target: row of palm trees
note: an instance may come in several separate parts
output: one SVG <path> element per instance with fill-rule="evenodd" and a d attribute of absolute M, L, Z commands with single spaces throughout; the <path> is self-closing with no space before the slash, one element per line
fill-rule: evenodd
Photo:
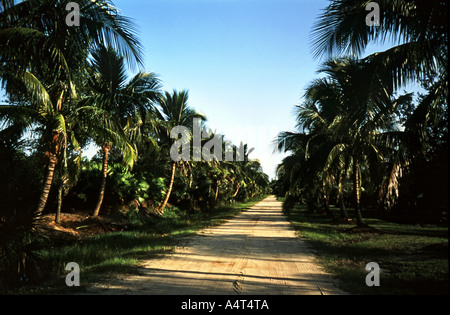
<path fill-rule="evenodd" d="M 139 153 L 151 148 L 167 153 L 173 141 L 170 137 L 170 129 L 179 125 L 188 127 L 192 132 L 192 118 L 207 119 L 189 106 L 187 91 L 161 92 L 162 84 L 156 75 L 143 69 L 143 50 L 130 20 L 120 15 L 112 2 L 105 0 L 97 1 L 83 0 L 78 2 L 80 9 L 80 26 L 68 26 L 65 21 L 66 11 L 64 2 L 55 0 L 28 0 L 17 3 L 9 0 L 1 0 L 0 5 L 0 80 L 8 98 L 8 105 L 0 105 L 0 120 L 5 128 L 12 126 L 19 128 L 22 136 L 31 131 L 39 133 L 45 151 L 46 171 L 36 213 L 37 217 L 42 214 L 48 202 L 51 188 L 56 185 L 58 189 L 58 215 L 60 210 L 64 192 L 70 184 L 70 170 L 74 165 L 80 167 L 82 149 L 92 142 L 101 148 L 103 163 L 98 199 L 92 216 L 99 215 L 106 189 L 109 157 L 112 150 L 120 150 L 124 165 L 131 168 L 146 156 Z M 248 195 L 263 191 L 268 182 L 257 161 L 250 161 L 246 161 L 238 166 L 216 161 L 209 162 L 209 168 L 215 163 L 214 171 L 209 170 L 208 177 L 214 179 L 216 201 L 219 194 L 219 188 L 227 184 L 234 185 L 233 197 L 237 197 L 240 185 L 255 186 L 254 190 L 248 189 Z M 169 200 L 174 184 L 176 170 L 181 162 L 170 161 L 172 167 L 166 196 L 156 211 L 162 213 Z M 136 69 L 139 73 L 130 77 L 128 73 Z M 250 180 L 248 176 L 257 176 Z"/>
<path fill-rule="evenodd" d="M 312 32 L 313 48 L 316 56 L 329 56 L 319 70 L 320 78 L 313 80 L 306 89 L 302 104 L 296 107 L 297 119 L 296 131 L 280 133 L 277 142 L 279 150 L 292 152 L 278 167 L 279 182 L 289 200 L 310 202 L 313 209 L 322 201 L 325 211 L 329 212 L 330 192 L 335 190 L 342 217 L 348 218 L 345 206 L 344 187 L 352 191 L 352 199 L 358 226 L 366 225 L 361 214 L 361 189 L 375 192 L 379 207 L 392 208 L 399 196 L 399 186 L 401 175 L 409 171 L 414 159 L 430 159 L 432 151 L 430 138 L 436 137 L 432 129 L 446 120 L 448 88 L 447 59 L 448 55 L 447 18 L 447 2 L 418 0 L 408 1 L 381 0 L 376 2 L 380 5 L 381 21 L 380 27 L 368 27 L 365 23 L 367 1 L 331 1 L 318 20 Z M 381 42 L 390 37 L 395 45 L 390 49 L 372 54 L 364 58 L 358 58 L 370 42 Z M 410 83 L 416 83 L 422 86 L 427 92 L 418 99 L 418 105 L 413 105 L 413 93 L 399 94 L 399 90 Z M 446 139 L 447 127 L 440 130 L 440 135 Z"/>
<path fill-rule="evenodd" d="M 1 77 L 4 89 L 12 104 L 2 106 L 0 112 L 1 118 L 5 124 L 20 126 L 24 132 L 37 127 L 40 128 L 46 152 L 47 168 L 44 185 L 37 209 L 37 215 L 42 214 L 47 201 L 57 165 L 67 166 L 67 151 L 70 145 L 73 150 L 80 150 L 77 129 L 87 132 L 99 125 L 104 135 L 117 141 L 125 138 L 118 122 L 111 118 L 115 114 L 108 111 L 112 105 L 104 94 L 100 102 L 88 106 L 82 103 L 85 99 L 94 97 L 84 87 L 89 83 L 92 91 L 103 83 L 94 81 L 96 77 L 101 75 L 102 66 L 99 55 L 103 53 L 101 47 L 107 47 L 122 52 L 131 64 L 142 65 L 142 50 L 135 35 L 129 31 L 130 22 L 118 14 L 116 9 L 107 1 L 94 2 L 86 1 L 79 1 L 82 25 L 78 27 L 67 27 L 65 20 L 65 4 L 59 1 L 24 1 L 17 4 L 13 1 L 2 1 L 0 9 L 1 65 Z M 126 141 L 120 141 L 129 161 L 133 150 Z M 94 112 L 100 119 L 87 119 Z"/>

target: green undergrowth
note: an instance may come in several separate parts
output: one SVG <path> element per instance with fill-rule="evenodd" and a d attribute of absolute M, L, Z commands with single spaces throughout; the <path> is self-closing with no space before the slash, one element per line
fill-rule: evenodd
<path fill-rule="evenodd" d="M 66 294 L 81 293 L 91 283 L 110 277 L 114 277 L 120 274 L 139 274 L 139 264 L 144 260 L 151 259 L 169 253 L 186 237 L 192 236 L 201 229 L 221 224 L 240 212 L 250 207 L 262 199 L 221 207 L 208 212 L 187 212 L 174 207 L 167 207 L 163 215 L 145 220 L 134 218 L 133 223 L 126 231 L 113 232 L 95 235 L 76 242 L 72 244 L 42 249 L 39 254 L 47 272 L 49 280 L 42 284 L 23 287 L 20 293 L 39 294 Z M 80 267 L 80 287 L 67 287 L 64 280 L 69 271 L 64 270 L 68 262 L 76 262 Z"/>
<path fill-rule="evenodd" d="M 360 229 L 353 224 L 337 224 L 329 217 L 309 212 L 302 206 L 296 206 L 288 215 L 291 222 L 298 232 L 300 237 L 304 238 L 312 247 L 320 264 L 329 272 L 335 275 L 339 279 L 340 287 L 351 294 L 428 294 L 449 294 L 448 236 L 448 227 L 432 225 L 412 225 L 395 223 L 373 218 L 366 218 L 365 221 L 370 228 Z M 376 262 L 380 268 L 380 286 L 367 286 L 365 279 L 369 272 L 364 269 L 369 262 Z M 335 215 L 338 216 L 338 209 L 334 208 Z"/>

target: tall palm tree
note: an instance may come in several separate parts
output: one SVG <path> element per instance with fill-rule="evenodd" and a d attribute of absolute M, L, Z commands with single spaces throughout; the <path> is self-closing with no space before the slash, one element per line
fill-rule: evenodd
<path fill-rule="evenodd" d="M 108 166 L 109 153 L 113 146 L 120 148 L 123 154 L 124 161 L 128 166 L 132 167 L 137 158 L 137 149 L 135 143 L 139 134 L 136 130 L 140 128 L 141 118 L 145 119 L 146 115 L 153 110 L 153 103 L 159 95 L 160 83 L 156 76 L 152 73 L 146 72 L 140 72 L 128 80 L 126 71 L 124 58 L 110 47 L 101 47 L 92 53 L 92 58 L 85 98 L 79 103 L 83 104 L 77 109 L 79 116 L 89 116 L 96 119 L 80 119 L 81 124 L 87 129 L 92 131 L 92 138 L 101 147 L 103 157 L 102 176 L 100 192 L 93 216 L 98 216 L 102 204 L 105 191 Z"/>
<path fill-rule="evenodd" d="M 382 43 L 388 40 L 392 41 L 394 47 L 367 56 L 365 60 L 371 63 L 377 75 L 393 88 L 397 89 L 411 82 L 417 82 L 427 88 L 427 95 L 411 114 L 408 122 L 405 126 L 423 140 L 426 126 L 446 118 L 443 108 L 447 107 L 448 83 L 448 2 L 437 0 L 384 0 L 376 1 L 380 8 L 380 25 L 376 27 L 368 27 L 365 22 L 365 18 L 368 13 L 365 9 L 368 1 L 360 0 L 332 0 L 316 22 L 311 35 L 313 49 L 315 56 L 334 56 L 344 54 L 350 54 L 354 56 L 360 56 L 369 43 Z"/>
<path fill-rule="evenodd" d="M 17 3 L 13 1 L 2 1 L 0 7 L 0 77 L 9 96 L 17 96 L 17 90 L 14 86 L 21 85 L 20 94 L 24 101 L 19 106 L 11 105 L 0 106 L 0 117 L 11 123 L 20 120 L 29 128 L 34 124 L 44 125 L 43 138 L 48 144 L 46 154 L 48 161 L 43 190 L 37 209 L 37 216 L 42 213 L 46 204 L 53 179 L 55 167 L 61 155 L 66 151 L 69 140 L 67 121 L 67 115 L 72 109 L 70 105 L 77 97 L 77 84 L 82 81 L 83 73 L 90 48 L 103 44 L 108 44 L 124 54 L 131 64 L 142 64 L 141 46 L 133 32 L 133 26 L 128 19 L 119 15 L 117 9 L 108 1 L 103 0 L 94 2 L 86 0 L 77 1 L 80 7 L 80 27 L 69 27 L 65 21 L 68 13 L 65 9 L 65 3 L 55 0 L 28 0 Z"/>
<path fill-rule="evenodd" d="M 326 61 L 320 70 L 327 76 L 313 81 L 306 91 L 305 96 L 305 104 L 298 107 L 298 126 L 307 132 L 302 138 L 297 135 L 297 143 L 303 141 L 305 157 L 319 162 L 321 171 L 325 174 L 334 169 L 335 177 L 342 181 L 343 172 L 351 168 L 353 181 L 354 203 L 358 225 L 365 225 L 361 213 L 361 201 L 360 201 L 362 165 L 367 163 L 378 164 L 385 161 L 385 153 L 396 149 L 386 138 L 385 132 L 389 132 L 391 137 L 398 136 L 399 131 L 395 129 L 395 117 L 396 109 L 404 102 L 410 101 L 410 96 L 402 96 L 396 99 L 392 95 L 394 91 L 375 74 L 370 62 L 355 59 L 342 58 Z"/>
<path fill-rule="evenodd" d="M 285 183 L 289 187 L 287 196 L 288 200 L 287 204 L 300 199 L 306 201 L 309 210 L 316 211 L 321 199 L 325 212 L 330 215 L 329 204 L 330 200 L 329 196 L 330 188 L 334 182 L 334 178 L 330 170 L 323 168 L 326 162 L 326 158 L 332 144 L 324 128 L 325 121 L 315 104 L 307 104 L 297 107 L 298 115 L 298 132 L 281 132 L 278 136 L 278 150 L 282 152 L 291 152 L 291 154 L 285 158 L 279 166 L 279 171 L 282 171 Z M 313 127 L 314 123 L 319 126 Z M 306 118 L 300 119 L 303 115 Z M 309 124 L 309 129 L 305 126 Z M 293 205 L 287 205 L 288 208 Z"/>
<path fill-rule="evenodd" d="M 330 123 L 327 132 L 331 134 L 331 139 L 336 142 L 329 152 L 326 167 L 330 165 L 336 157 L 340 157 L 340 166 L 351 164 L 353 176 L 353 186 L 355 197 L 355 206 L 358 225 L 364 225 L 360 211 L 361 169 L 362 163 L 367 162 L 375 165 L 386 161 L 387 154 L 398 150 L 398 146 L 394 145 L 391 141 L 386 141 L 386 132 L 393 137 L 398 137 L 402 132 L 396 128 L 395 114 L 398 108 L 406 103 L 411 102 L 411 95 L 409 94 L 394 98 L 392 88 L 377 75 L 376 71 L 370 62 L 347 59 L 335 59 L 325 63 L 321 70 L 328 75 L 327 79 L 318 80 L 310 86 L 308 91 L 321 106 L 322 113 L 331 112 L 333 119 Z M 331 93 L 334 97 L 330 98 Z"/>
<path fill-rule="evenodd" d="M 158 102 L 159 106 L 158 110 L 156 112 L 156 116 L 164 123 L 160 125 L 159 132 L 160 140 L 167 148 L 171 146 L 172 141 L 169 137 L 171 129 L 176 126 L 183 126 L 192 131 L 193 129 L 193 121 L 195 117 L 206 121 L 206 117 L 195 110 L 188 105 L 188 91 L 184 90 L 179 92 L 175 90 L 171 93 L 167 91 L 160 97 Z M 156 212 L 163 213 L 171 194 L 173 186 L 177 164 L 177 161 L 171 161 L 171 172 L 169 186 L 165 197 L 161 205 L 158 208 Z"/>
<path fill-rule="evenodd" d="M 249 149 L 248 144 L 244 144 L 240 143 L 243 149 L 240 153 L 236 147 L 232 148 L 236 153 L 234 154 L 242 154 L 242 160 L 238 161 L 230 162 L 235 166 L 237 177 L 237 181 L 238 179 L 236 190 L 233 195 L 233 198 L 236 198 L 240 190 L 244 192 L 244 199 L 257 195 L 263 188 L 265 185 L 264 177 L 268 175 L 264 174 L 259 160 L 255 159 L 250 159 L 249 156 L 253 149 L 254 148 Z"/>

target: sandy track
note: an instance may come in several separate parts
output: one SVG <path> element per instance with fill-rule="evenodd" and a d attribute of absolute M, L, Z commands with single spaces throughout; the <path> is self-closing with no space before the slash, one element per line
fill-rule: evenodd
<path fill-rule="evenodd" d="M 161 258 L 146 261 L 142 268 L 142 274 L 138 276 L 128 276 L 105 283 L 95 285 L 87 290 L 87 294 L 118 294 L 193 295 L 197 294 L 214 295 L 246 294 L 251 295 L 296 295 L 345 294 L 334 286 L 334 279 L 314 263 L 314 257 L 305 242 L 298 238 L 290 224 L 282 214 L 281 205 L 274 197 L 269 197 L 220 226 L 204 230 L 193 237 L 182 247 L 177 248 L 174 252 Z"/>

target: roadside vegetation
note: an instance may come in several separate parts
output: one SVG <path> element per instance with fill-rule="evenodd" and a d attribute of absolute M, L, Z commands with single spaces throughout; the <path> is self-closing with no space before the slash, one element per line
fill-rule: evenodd
<path fill-rule="evenodd" d="M 448 164 L 448 2 L 437 0 L 378 0 L 381 16 L 380 26 L 367 26 L 366 0 L 332 0 L 319 16 L 311 34 L 311 44 L 315 58 L 322 58 L 318 78 L 312 78 L 295 110 L 297 123 L 293 130 L 281 132 L 275 141 L 278 150 L 288 155 L 277 168 L 277 179 L 270 183 L 258 160 L 249 158 L 251 150 L 245 143 L 235 144 L 211 131 L 207 124 L 207 113 L 199 113 L 189 101 L 188 90 L 165 91 L 163 82 L 142 63 L 144 50 L 136 33 L 136 26 L 109 0 L 79 0 L 80 27 L 72 27 L 66 24 L 66 3 L 57 0 L 0 1 L 0 82 L 6 98 L 0 105 L 0 289 L 15 290 L 50 279 L 55 271 L 60 274 L 66 259 L 85 263 L 83 272 L 119 269 L 131 270 L 140 257 L 162 253 L 170 249 L 176 235 L 185 235 L 222 215 L 223 208 L 257 199 L 271 192 L 284 200 L 284 209 L 304 235 L 312 240 L 323 253 L 322 262 L 350 284 L 349 290 L 358 292 L 359 284 L 351 285 L 352 277 L 361 277 L 363 263 L 375 261 L 384 268 L 382 293 L 440 293 L 442 281 L 449 281 L 442 268 L 449 259 L 441 253 L 448 246 Z M 230 152 L 234 162 L 221 159 L 172 159 L 173 155 L 197 156 L 194 145 L 171 150 L 180 137 L 192 138 L 196 129 L 194 119 L 199 119 L 200 146 L 209 154 Z M 364 56 L 364 50 L 374 43 L 389 43 L 391 48 Z M 93 146 L 98 152 L 89 160 L 84 153 Z M 170 132 L 180 124 L 184 133 L 173 136 Z M 422 92 L 404 90 L 411 86 L 419 86 Z"/>
<path fill-rule="evenodd" d="M 1 293 L 28 294 L 66 294 L 81 293 L 91 283 L 126 274 L 138 274 L 140 263 L 145 260 L 154 258 L 172 252 L 174 248 L 196 233 L 201 229 L 221 224 L 240 212 L 250 207 L 261 199 L 259 198 L 249 202 L 220 207 L 211 212 L 192 212 L 188 213 L 174 206 L 168 206 L 163 215 L 142 216 L 134 218 L 133 222 L 121 220 L 122 225 L 118 224 L 119 220 L 114 221 L 117 230 L 108 232 L 102 230 L 97 233 L 87 234 L 61 242 L 62 237 L 49 239 L 45 233 L 41 234 L 40 242 L 45 242 L 45 246 L 34 252 L 40 277 L 39 281 L 31 281 L 25 285 L 13 290 L 6 289 Z M 69 272 L 64 267 L 70 262 L 76 262 L 80 267 L 80 287 L 66 287 L 65 278 Z M 78 227 L 74 226 L 73 230 L 86 228 L 86 223 L 79 222 Z M 72 232 L 66 228 L 66 233 Z"/>
<path fill-rule="evenodd" d="M 5 97 L 0 106 L 0 289 L 12 289 L 42 281 L 49 266 L 42 265 L 41 256 L 55 255 L 56 262 L 66 254 L 88 264 L 97 264 L 99 259 L 103 261 L 128 259 L 114 256 L 110 239 L 117 239 L 117 251 L 133 242 L 154 244 L 153 237 L 143 232 L 127 230 L 146 216 L 156 228 L 164 224 L 171 226 L 165 213 L 168 208 L 177 220 L 198 221 L 212 217 L 217 209 L 263 196 L 269 192 L 269 181 L 258 160 L 249 159 L 250 148 L 244 143 L 234 145 L 223 136 L 213 134 L 206 123 L 206 115 L 197 111 L 194 104 L 189 104 L 189 90 L 164 91 L 162 81 L 152 72 L 144 68 L 143 57 L 144 50 L 135 32 L 137 28 L 128 17 L 122 16 L 111 1 L 78 0 L 80 26 L 74 27 L 66 24 L 66 2 L 57 0 L 28 0 L 24 1 L 0 1 L 0 81 Z M 171 150 L 181 136 L 170 134 L 175 126 L 183 126 L 183 140 L 192 136 L 194 119 L 199 119 L 200 144 L 211 159 L 173 159 Z M 58 255 L 51 250 L 53 242 L 65 243 L 77 240 Z M 80 236 L 122 230 L 122 235 L 95 236 L 88 241 Z M 182 153 L 195 154 L 194 146 L 183 142 Z M 98 152 L 88 160 L 85 152 L 93 147 Z M 89 243 L 98 244 L 96 249 L 85 245 Z M 104 262 L 105 268 L 113 267 L 113 263 Z"/>
<path fill-rule="evenodd" d="M 403 224 L 376 217 L 372 214 L 366 214 L 365 222 L 372 228 L 361 231 L 355 230 L 355 223 L 339 223 L 322 214 L 311 213 L 305 205 L 297 205 L 288 214 L 289 219 L 298 232 L 299 236 L 307 241 L 311 246 L 319 264 L 327 271 L 336 276 L 342 289 L 352 294 L 385 295 L 408 295 L 412 294 L 425 295 L 447 295 L 449 291 L 448 248 L 448 228 L 430 224 Z M 380 286 L 367 286 L 365 280 L 369 272 L 364 269 L 369 262 L 376 262 L 380 268 Z M 333 206 L 330 210 L 335 216 L 339 218 L 339 208 Z"/>
<path fill-rule="evenodd" d="M 366 1 L 330 1 L 318 17 L 311 33 L 312 47 L 315 56 L 321 59 L 317 78 L 312 78 L 305 90 L 301 101 L 294 109 L 297 123 L 292 130 L 281 132 L 275 142 L 279 151 L 288 155 L 277 168 L 278 179 L 272 183 L 273 192 L 283 200 L 284 210 L 303 236 L 310 240 L 316 249 L 321 263 L 343 280 L 343 286 L 352 293 L 393 294 L 448 294 L 448 180 L 448 2 L 419 0 L 397 1 L 386 0 L 376 1 L 380 10 L 380 26 L 366 25 Z M 365 287 L 365 264 L 374 261 L 382 267 L 381 286 L 376 288 Z M 364 52 L 370 44 L 392 44 L 390 48 L 364 56 Z"/>
<path fill-rule="evenodd" d="M 318 70 L 319 78 L 313 78 L 306 88 L 300 104 L 295 106 L 296 124 L 293 131 L 281 132 L 276 140 L 278 150 L 289 154 L 278 167 L 278 180 L 272 185 L 277 196 L 285 197 L 284 206 L 288 209 L 299 203 L 305 203 L 312 212 L 321 209 L 330 215 L 329 205 L 336 203 L 339 207 L 341 220 L 350 218 L 346 210 L 349 204 L 354 210 L 353 218 L 359 227 L 365 227 L 363 208 L 372 209 L 394 216 L 403 215 L 404 219 L 413 221 L 420 220 L 446 224 L 448 220 L 448 50 L 447 2 L 418 0 L 412 1 L 385 1 L 378 1 L 383 16 L 378 29 L 366 25 L 366 1 L 332 1 L 319 16 L 311 34 L 312 46 L 316 56 L 325 58 Z M 392 48 L 362 57 L 362 53 L 370 43 L 384 43 L 390 35 Z M 404 90 L 412 86 L 420 87 L 422 92 Z"/>

